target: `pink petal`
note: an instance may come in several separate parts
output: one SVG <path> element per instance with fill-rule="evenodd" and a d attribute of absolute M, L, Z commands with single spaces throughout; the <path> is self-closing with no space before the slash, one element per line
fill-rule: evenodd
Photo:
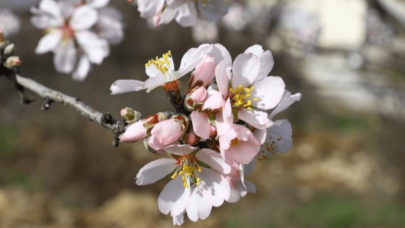
<path fill-rule="evenodd" d="M 216 118 L 217 134 L 220 136 L 228 132 L 231 127 L 232 127 L 233 123 L 233 117 L 232 108 L 230 103 L 230 99 L 228 99 L 225 104 L 223 108 L 223 111 L 216 114 Z"/>
<path fill-rule="evenodd" d="M 202 102 L 206 99 L 207 95 L 207 91 L 205 87 L 200 87 L 194 91 L 190 96 L 195 102 Z"/>
<path fill-rule="evenodd" d="M 184 188 L 183 181 L 180 175 L 169 182 L 164 188 L 160 194 L 158 198 L 158 203 L 159 209 L 164 215 L 169 213 L 173 216 L 177 216 L 181 214 L 185 211 L 187 205 L 190 197 L 190 188 Z"/>
<path fill-rule="evenodd" d="M 136 184 L 139 185 L 146 185 L 154 183 L 159 180 L 161 179 L 170 173 L 175 169 L 177 165 L 177 161 L 173 159 L 166 158 L 162 158 L 157 160 L 156 160 L 149 163 L 140 169 L 136 177 Z"/>
<path fill-rule="evenodd" d="M 233 66 L 232 87 L 235 88 L 242 84 L 243 88 L 253 84 L 255 80 L 258 75 L 260 68 L 260 59 L 256 56 L 252 54 L 240 54 L 235 60 L 233 64 Z"/>
<path fill-rule="evenodd" d="M 193 124 L 193 129 L 195 134 L 200 137 L 204 139 L 208 139 L 209 137 L 211 127 L 208 116 L 207 114 L 201 112 L 193 111 L 190 116 Z"/>
<path fill-rule="evenodd" d="M 135 141 L 140 140 L 146 137 L 146 130 L 143 125 L 144 124 L 143 121 L 139 121 L 137 122 L 132 124 L 127 128 L 125 132 L 120 138 L 121 141 L 126 142 L 131 142 Z"/>
<path fill-rule="evenodd" d="M 202 150 L 198 152 L 196 156 L 198 160 L 200 160 L 211 167 L 213 169 L 221 173 L 225 174 L 229 174 L 231 170 L 231 168 L 222 158 L 220 154 L 212 150 L 208 149 L 200 149 Z"/>
<path fill-rule="evenodd" d="M 208 109 L 215 110 L 219 109 L 223 106 L 225 102 L 224 101 L 221 93 L 217 91 L 213 90 L 209 90 L 211 91 L 208 91 L 208 96 L 204 104 L 202 109 L 204 110 Z"/>
<path fill-rule="evenodd" d="M 179 123 L 172 119 L 168 119 L 170 120 L 165 120 L 161 122 L 160 122 L 154 126 L 151 132 L 151 135 L 156 137 L 162 145 L 167 145 L 172 143 L 176 141 L 181 137 L 183 133 L 180 123 Z"/>
<path fill-rule="evenodd" d="M 205 87 L 209 85 L 213 79 L 215 74 L 215 68 L 217 64 L 214 58 L 209 55 L 206 55 L 200 64 L 197 66 L 195 71 L 193 75 L 193 79 L 192 79 L 194 83 L 198 81 L 202 81 L 203 82 L 203 86 Z"/>
<path fill-rule="evenodd" d="M 228 96 L 229 90 L 229 79 L 227 73 L 227 66 L 225 61 L 222 61 L 217 65 L 215 73 L 216 77 L 216 81 L 218 86 L 219 91 L 222 93 L 225 98 Z"/>

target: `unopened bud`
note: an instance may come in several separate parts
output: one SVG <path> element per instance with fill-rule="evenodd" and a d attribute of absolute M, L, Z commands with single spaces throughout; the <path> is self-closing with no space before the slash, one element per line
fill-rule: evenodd
<path fill-rule="evenodd" d="M 190 84 L 190 88 L 193 88 L 199 84 L 201 84 L 201 86 L 205 87 L 209 85 L 213 79 L 215 75 L 215 69 L 217 64 L 215 58 L 211 57 L 210 55 L 206 55 L 203 60 L 196 68 L 192 76 Z"/>
<path fill-rule="evenodd" d="M 17 66 L 21 64 L 21 61 L 18 56 L 12 56 L 8 58 L 7 58 L 6 62 L 4 64 L 5 67 L 10 69 L 15 66 Z"/>
<path fill-rule="evenodd" d="M 200 138 L 201 137 L 199 137 L 192 131 L 188 132 L 186 132 L 184 136 L 184 140 L 186 144 L 193 145 L 197 144 L 199 142 Z"/>
<path fill-rule="evenodd" d="M 4 54 L 7 55 L 12 55 L 14 51 L 15 45 L 13 44 L 9 44 L 9 46 L 8 44 L 4 50 Z"/>
<path fill-rule="evenodd" d="M 128 123 L 133 123 L 139 120 L 141 116 L 142 115 L 138 112 L 133 110 L 132 108 L 126 107 L 126 108 L 121 110 L 120 113 L 122 118 Z"/>
<path fill-rule="evenodd" d="M 132 142 L 140 140 L 146 137 L 147 136 L 147 132 L 144 126 L 144 124 L 142 120 L 141 120 L 130 125 L 126 130 L 122 136 L 121 134 L 120 140 L 124 142 Z"/>
<path fill-rule="evenodd" d="M 207 96 L 207 92 L 206 88 L 201 86 L 202 87 L 196 87 L 189 92 L 186 96 L 186 100 L 185 105 L 186 103 L 186 107 L 189 111 L 193 111 L 198 109 L 202 107 L 203 103 Z"/>

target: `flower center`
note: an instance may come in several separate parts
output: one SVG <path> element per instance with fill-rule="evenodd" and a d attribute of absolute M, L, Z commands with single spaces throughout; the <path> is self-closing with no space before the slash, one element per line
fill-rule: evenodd
<path fill-rule="evenodd" d="M 171 177 L 173 179 L 177 177 L 177 175 L 182 175 L 183 183 L 184 187 L 188 188 L 189 186 L 188 182 L 192 185 L 200 185 L 200 178 L 198 177 L 198 173 L 202 172 L 202 168 L 200 167 L 195 159 L 188 156 L 184 156 L 180 158 L 179 163 Z"/>
<path fill-rule="evenodd" d="M 62 26 L 61 30 L 62 34 L 62 38 L 65 40 L 68 40 L 72 38 L 73 36 L 74 38 L 75 32 L 71 26 L 70 26 L 68 22 L 67 22 Z"/>
<path fill-rule="evenodd" d="M 170 49 L 167 53 L 163 54 L 161 58 L 156 57 L 156 59 L 152 59 L 148 61 L 145 65 L 147 67 L 154 65 L 156 69 L 157 69 L 164 75 L 166 75 L 169 71 L 169 67 L 171 63 L 172 62 L 168 59 L 172 57 Z M 165 80 L 168 81 L 172 81 L 170 80 Z"/>
<path fill-rule="evenodd" d="M 256 101 L 260 100 L 258 99 L 260 98 L 254 97 L 251 101 L 249 98 L 251 97 L 251 93 L 250 92 L 255 89 L 253 86 L 244 88 L 242 87 L 244 86 L 240 85 L 235 89 L 231 88 L 229 88 L 229 98 L 230 96 L 232 106 L 240 108 L 245 108 L 249 110 L 253 109 L 252 108 L 252 100 Z"/>
<path fill-rule="evenodd" d="M 240 144 L 241 143 L 239 139 L 237 138 L 236 138 L 232 140 L 230 144 L 232 145 L 230 146 L 235 146 Z"/>

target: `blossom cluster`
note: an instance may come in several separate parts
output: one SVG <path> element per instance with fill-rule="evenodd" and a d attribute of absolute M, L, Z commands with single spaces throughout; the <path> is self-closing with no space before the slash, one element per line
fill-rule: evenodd
<path fill-rule="evenodd" d="M 183 27 L 194 26 L 197 22 L 199 16 L 197 9 L 201 14 L 204 19 L 210 21 L 217 21 L 223 16 L 227 14 L 228 10 L 227 6 L 224 4 L 224 0 L 155 0 L 137 0 L 138 10 L 142 18 L 152 19 L 153 23 L 156 27 L 162 24 L 166 24 L 170 22 L 174 19 Z M 129 0 L 130 2 L 133 0 Z"/>
<path fill-rule="evenodd" d="M 268 76 L 274 65 L 273 57 L 270 51 L 264 51 L 260 45 L 251 46 L 233 61 L 227 49 L 220 44 L 203 44 L 196 48 L 192 48 L 183 56 L 179 69 L 175 70 L 173 59 L 170 51 L 146 63 L 146 74 L 150 77 L 146 81 L 130 80 L 118 80 L 110 86 L 113 95 L 127 92 L 145 90 L 149 91 L 157 87 L 162 87 L 176 108 L 177 112 L 161 112 L 139 120 L 134 119 L 134 111 L 129 108 L 121 109 L 121 114 L 128 124 L 125 132 L 119 139 L 124 142 L 131 142 L 142 140 L 148 150 L 165 157 L 151 162 L 140 169 L 136 177 L 136 185 L 151 184 L 167 176 L 171 178 L 158 197 L 159 211 L 172 216 L 174 225 L 182 225 L 185 213 L 191 221 L 207 219 L 213 207 L 219 207 L 225 202 L 235 203 L 249 192 L 254 194 L 257 190 L 254 184 L 245 180 L 245 176 L 249 175 L 258 160 L 266 159 L 274 152 L 286 152 L 292 147 L 292 128 L 287 119 L 275 120 L 275 116 L 287 108 L 293 103 L 301 99 L 301 93 L 292 95 L 285 87 L 283 80 L 276 76 Z M 192 72 L 187 93 L 183 98 L 180 93 L 180 83 L 178 79 Z"/>
<path fill-rule="evenodd" d="M 34 15 L 31 19 L 32 24 L 36 27 L 45 31 L 46 35 L 40 40 L 35 52 L 39 55 L 48 52 L 54 52 L 54 66 L 58 72 L 68 74 L 72 73 L 73 79 L 81 81 L 86 78 L 92 64 L 101 64 L 104 59 L 109 55 L 109 44 L 118 44 L 123 38 L 123 25 L 121 21 L 122 17 L 119 11 L 106 6 L 110 0 L 42 0 L 39 4 L 38 8 L 32 6 L 31 10 Z"/>

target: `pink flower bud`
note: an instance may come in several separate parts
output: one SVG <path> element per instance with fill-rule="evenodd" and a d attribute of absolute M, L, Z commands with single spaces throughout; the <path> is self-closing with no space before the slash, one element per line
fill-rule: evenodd
<path fill-rule="evenodd" d="M 184 133 L 181 126 L 181 123 L 173 119 L 168 119 L 170 120 L 165 120 L 161 122 L 160 122 L 154 126 L 151 132 L 151 137 L 149 143 L 149 144 L 152 148 L 156 150 L 160 150 L 166 146 L 177 141 L 183 134 Z"/>
<path fill-rule="evenodd" d="M 210 134 L 209 135 L 210 137 L 213 136 L 217 135 L 217 131 L 216 127 L 211 125 L 210 128 Z"/>
<path fill-rule="evenodd" d="M 145 127 L 143 126 L 144 122 L 143 121 L 139 121 L 131 125 L 127 128 L 125 132 L 120 138 L 121 141 L 126 142 L 131 142 L 139 140 L 144 138 L 147 136 Z"/>
<path fill-rule="evenodd" d="M 205 87 L 200 87 L 196 89 L 190 96 L 193 100 L 195 102 L 203 102 L 207 96 L 207 91 Z"/>
<path fill-rule="evenodd" d="M 203 60 L 196 68 L 194 72 L 191 80 L 190 87 L 191 88 L 195 87 L 197 82 L 200 81 L 202 82 L 202 86 L 205 87 L 209 85 L 213 79 L 215 74 L 215 69 L 217 64 L 215 58 L 211 57 L 210 55 L 206 55 Z"/>
<path fill-rule="evenodd" d="M 201 137 L 199 137 L 192 131 L 187 133 L 186 132 L 184 139 L 185 143 L 190 145 L 194 145 L 199 142 L 200 138 Z"/>

